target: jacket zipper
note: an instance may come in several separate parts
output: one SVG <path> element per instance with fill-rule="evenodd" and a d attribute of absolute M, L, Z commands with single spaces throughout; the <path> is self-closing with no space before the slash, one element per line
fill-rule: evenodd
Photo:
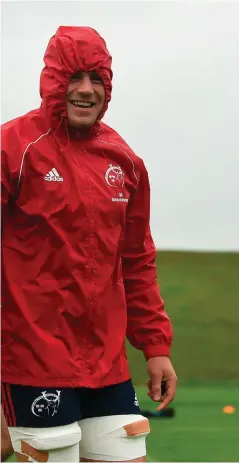
<path fill-rule="evenodd" d="M 93 207 L 94 203 L 93 198 L 90 182 L 90 178 L 81 159 L 81 155 L 85 160 L 85 154 L 84 149 L 82 149 L 80 154 L 77 150 L 76 152 L 77 156 L 76 160 L 76 164 L 80 167 L 84 175 L 87 179 L 88 185 L 88 192 L 92 207 L 90 225 L 90 234 L 92 235 L 91 242 L 91 272 L 92 286 L 89 304 L 89 312 L 90 317 L 89 318 L 91 317 L 92 309 L 94 303 L 95 297 L 94 271 L 94 251 L 95 249 L 93 235 L 93 224 L 92 226 L 94 212 L 93 211 Z M 85 340 L 87 344 L 87 351 L 89 351 L 91 347 L 89 343 L 89 337 L 88 339 L 86 338 Z M 86 368 L 90 371 L 91 367 L 85 359 L 85 364 Z M 88 325 L 91 325 L 90 321 L 88 321 Z M 86 382 L 87 384 L 87 379 Z"/>

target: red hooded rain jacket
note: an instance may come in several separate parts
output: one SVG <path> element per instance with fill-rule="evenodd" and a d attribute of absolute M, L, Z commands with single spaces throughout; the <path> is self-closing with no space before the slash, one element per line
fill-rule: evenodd
<path fill-rule="evenodd" d="M 104 41 L 97 32 L 89 28 L 60 27 L 49 43 L 44 58 L 45 66 L 42 72 L 40 90 L 42 101 L 41 107 L 2 126 L 2 376 L 2 382 L 25 385 L 51 387 L 71 387 L 86 386 L 96 388 L 125 381 L 130 377 L 125 348 L 126 335 L 132 345 L 144 352 L 146 358 L 159 355 L 169 355 L 172 338 L 172 328 L 159 293 L 155 262 L 156 253 L 149 226 L 150 206 L 150 191 L 148 177 L 144 164 L 117 133 L 101 121 L 111 96 L 111 59 Z M 73 134 L 67 129 L 66 92 L 70 76 L 79 70 L 97 70 L 103 81 L 106 92 L 105 107 L 96 124 L 85 136 L 77 132 Z M 48 181 L 49 175 L 54 177 L 54 181 Z"/>

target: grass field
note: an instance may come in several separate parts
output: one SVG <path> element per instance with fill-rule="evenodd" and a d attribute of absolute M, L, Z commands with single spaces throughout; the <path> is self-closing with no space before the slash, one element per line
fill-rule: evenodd
<path fill-rule="evenodd" d="M 166 308 L 172 320 L 174 329 L 174 342 L 172 352 L 172 357 L 181 384 L 189 384 L 207 381 L 236 381 L 239 385 L 239 344 L 238 340 L 239 328 L 239 253 L 202 253 L 180 252 L 159 252 L 157 259 L 158 277 Z M 133 378 L 139 385 L 145 377 L 145 365 L 141 353 L 129 348 L 129 356 Z"/>
<path fill-rule="evenodd" d="M 151 428 L 151 433 L 148 439 L 148 453 L 149 461 L 176 462 L 239 462 L 239 397 L 238 388 L 235 386 L 217 385 L 219 386 L 210 386 L 180 387 L 174 405 L 176 415 L 172 418 L 155 418 L 150 420 Z M 138 391 L 139 400 L 142 408 L 154 409 L 154 405 L 145 395 L 144 387 L 140 387 Z M 236 408 L 236 413 L 228 416 L 221 411 L 225 404 L 233 404 Z"/>
<path fill-rule="evenodd" d="M 239 456 L 239 321 L 239 253 L 199 253 L 177 252 L 159 252 L 157 259 L 158 277 L 167 310 L 173 322 L 175 337 L 172 353 L 172 357 L 179 379 L 178 393 L 174 405 L 176 415 L 173 419 L 159 418 L 150 420 L 152 431 L 148 439 L 148 449 L 149 461 L 180 462 L 239 462 Z M 128 352 L 133 379 L 136 385 L 141 408 L 153 409 L 155 405 L 148 399 L 144 385 L 147 378 L 145 362 L 141 353 L 128 346 Z M 236 407 L 236 414 L 224 415 L 221 408 L 229 403 Z"/>

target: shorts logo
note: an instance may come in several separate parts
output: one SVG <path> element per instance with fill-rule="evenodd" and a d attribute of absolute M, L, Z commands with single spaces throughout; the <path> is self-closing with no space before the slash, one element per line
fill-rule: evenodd
<path fill-rule="evenodd" d="M 31 406 L 31 410 L 34 415 L 40 417 L 45 416 L 43 415 L 53 416 L 57 414 L 60 403 L 60 397 L 61 391 L 56 389 L 56 393 L 47 393 L 47 391 L 43 391 L 41 396 L 37 397 L 34 401 Z"/>
<path fill-rule="evenodd" d="M 139 404 L 138 399 L 136 393 L 135 394 L 134 405 L 137 407 L 139 407 Z"/>
<path fill-rule="evenodd" d="M 124 185 L 124 174 L 120 166 L 113 166 L 111 163 L 108 169 L 105 174 L 105 179 L 108 185 L 112 187 L 123 187 Z"/>

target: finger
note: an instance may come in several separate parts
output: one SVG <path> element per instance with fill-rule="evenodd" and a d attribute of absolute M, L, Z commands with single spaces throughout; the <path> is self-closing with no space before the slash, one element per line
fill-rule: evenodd
<path fill-rule="evenodd" d="M 165 395 L 162 399 L 162 403 L 161 404 L 157 409 L 159 411 L 165 409 L 173 400 L 175 396 L 176 392 L 176 382 L 175 385 L 169 385 L 167 389 L 167 391 Z"/>
<path fill-rule="evenodd" d="M 150 379 L 146 381 L 147 386 L 150 393 L 149 396 L 152 400 L 158 402 L 161 400 L 162 386 L 162 375 L 156 375 Z"/>
<path fill-rule="evenodd" d="M 158 408 L 157 406 L 157 411 L 160 411 L 164 409 L 172 402 L 173 398 L 172 398 L 168 396 L 162 401 L 162 402 L 160 406 Z"/>
<path fill-rule="evenodd" d="M 150 390 L 152 397 L 153 400 L 156 401 L 160 401 L 161 397 L 161 380 L 156 383 L 152 382 L 151 390 Z"/>
<path fill-rule="evenodd" d="M 152 383 L 151 380 L 147 380 L 146 383 L 147 386 L 149 391 L 150 391 L 152 387 Z"/>
<path fill-rule="evenodd" d="M 153 397 L 151 392 L 148 392 L 147 394 L 150 399 L 155 402 L 161 402 L 161 399 L 155 401 L 154 397 Z"/>
<path fill-rule="evenodd" d="M 153 400 L 152 393 L 152 384 L 151 380 L 147 380 L 146 382 L 148 389 L 147 396 L 152 400 Z"/>

